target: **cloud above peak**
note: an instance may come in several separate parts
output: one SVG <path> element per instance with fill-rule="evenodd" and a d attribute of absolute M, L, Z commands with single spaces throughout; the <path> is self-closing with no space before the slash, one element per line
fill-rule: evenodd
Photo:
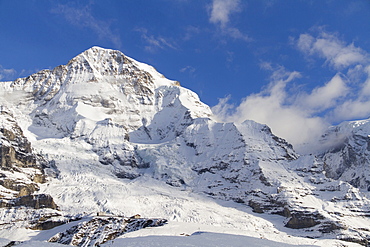
<path fill-rule="evenodd" d="M 361 48 L 355 47 L 353 43 L 348 45 L 344 42 L 339 39 L 336 35 L 327 33 L 322 31 L 318 37 L 314 37 L 309 34 L 301 34 L 298 39 L 297 44 L 298 49 L 308 56 L 318 55 L 320 57 L 326 59 L 326 62 L 335 69 L 339 70 L 351 66 L 355 64 L 361 64 L 369 61 L 368 54 L 363 50 Z"/>
<path fill-rule="evenodd" d="M 230 25 L 230 17 L 231 15 L 242 11 L 242 6 L 240 0 L 213 0 L 210 9 L 210 13 L 209 22 L 214 24 L 218 26 L 222 34 L 230 37 L 236 39 L 243 40 L 248 42 L 252 40 L 248 35 L 244 34 L 237 28 Z"/>
<path fill-rule="evenodd" d="M 177 47 L 176 43 L 167 38 L 165 38 L 162 36 L 155 36 L 151 34 L 149 34 L 149 31 L 145 28 L 137 28 L 134 30 L 140 33 L 142 38 L 145 43 L 145 50 L 153 53 L 159 50 L 168 49 L 172 49 L 176 50 L 178 48 Z"/>
<path fill-rule="evenodd" d="M 302 106 L 300 107 L 310 108 L 314 112 L 320 112 L 335 106 L 339 98 L 344 97 L 347 95 L 350 89 L 347 86 L 345 82 L 339 73 L 338 73 L 328 82 L 324 86 L 314 88 L 309 94 L 304 94 L 299 97 L 299 102 Z"/>
<path fill-rule="evenodd" d="M 110 41 L 119 48 L 121 47 L 121 43 L 120 36 L 111 30 L 110 25 L 112 23 L 105 21 L 101 20 L 95 17 L 92 13 L 90 5 L 82 6 L 84 7 L 79 7 L 73 6 L 69 4 L 59 4 L 58 7 L 51 10 L 51 13 L 60 14 L 71 24 L 78 27 L 87 28 L 91 30 L 101 39 L 106 39 Z"/>
<path fill-rule="evenodd" d="M 296 71 L 291 72 L 287 70 L 282 66 L 274 66 L 270 65 L 266 68 L 271 71 L 270 82 L 266 89 L 259 93 L 250 95 L 243 99 L 240 105 L 236 106 L 228 104 L 229 97 L 220 100 L 218 105 L 212 108 L 212 110 L 219 121 L 232 122 L 241 122 L 250 119 L 260 123 L 267 124 L 272 130 L 274 134 L 284 138 L 296 146 L 310 141 L 312 137 L 318 137 L 328 125 L 323 118 L 313 116 L 310 112 L 311 110 L 302 108 L 298 103 L 298 96 L 289 94 L 288 86 L 291 82 L 301 78 L 301 74 Z"/>
<path fill-rule="evenodd" d="M 240 0 L 213 0 L 212 6 L 211 9 L 210 19 L 209 19 L 211 23 L 218 24 L 222 27 L 225 28 L 229 22 L 229 17 L 232 13 L 239 12 L 241 11 Z"/>
<path fill-rule="evenodd" d="M 7 69 L 2 67 L 4 66 L 0 65 L 0 80 L 6 80 L 10 79 L 14 77 L 16 73 L 15 69 Z"/>
<path fill-rule="evenodd" d="M 312 59 L 319 57 L 325 59 L 323 65 L 329 65 L 332 76 L 322 84 L 310 90 L 304 90 L 303 85 L 298 92 L 291 84 L 300 85 L 300 79 L 305 76 L 302 72 L 290 71 L 283 66 L 265 62 L 260 64 L 261 68 L 270 74 L 269 83 L 261 92 L 247 96 L 236 106 L 228 103 L 231 95 L 219 100 L 219 104 L 211 108 L 219 121 L 232 122 L 242 122 L 248 119 L 269 125 L 274 133 L 292 143 L 299 152 L 305 153 L 316 150 L 319 146 L 317 142 L 328 126 L 347 120 L 361 119 L 370 117 L 370 68 L 369 53 L 351 43 L 346 43 L 333 34 L 322 32 L 316 36 L 307 33 L 299 35 L 294 44 L 307 58 Z"/>

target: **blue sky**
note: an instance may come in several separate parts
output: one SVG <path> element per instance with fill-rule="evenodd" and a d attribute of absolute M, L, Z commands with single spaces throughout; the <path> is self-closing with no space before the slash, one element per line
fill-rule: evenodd
<path fill-rule="evenodd" d="M 275 133 L 296 144 L 307 141 L 328 126 L 346 120 L 369 118 L 370 111 L 370 0 L 364 0 L 169 0 L 105 0 L 98 1 L 0 0 L 0 80 L 4 81 L 26 76 L 43 69 L 65 64 L 73 57 L 94 45 L 119 50 L 137 60 L 152 65 L 168 78 L 180 81 L 181 85 L 196 92 L 205 103 L 211 106 L 221 121 L 241 121 L 251 119 L 268 124 Z"/>

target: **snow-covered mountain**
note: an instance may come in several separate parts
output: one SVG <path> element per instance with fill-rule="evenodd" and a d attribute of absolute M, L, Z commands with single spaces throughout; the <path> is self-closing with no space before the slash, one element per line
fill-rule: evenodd
<path fill-rule="evenodd" d="M 335 141 L 335 146 L 321 155 L 325 165 L 326 176 L 338 180 L 343 180 L 360 189 L 366 191 L 370 191 L 370 143 L 370 119 L 358 121 L 345 122 L 337 126 L 330 128 L 322 139 L 322 143 Z"/>
<path fill-rule="evenodd" d="M 251 121 L 240 123 L 220 123 L 215 120 L 209 107 L 203 103 L 195 93 L 180 86 L 179 82 L 167 79 L 150 66 L 136 61 L 117 51 L 94 47 L 77 56 L 64 65 L 9 82 L 0 82 L 1 123 L 0 130 L 1 187 L 0 236 L 16 241 L 35 240 L 49 240 L 55 235 L 76 230 L 74 221 L 90 222 L 92 216 L 101 211 L 112 216 L 113 223 L 99 225 L 98 228 L 123 229 L 127 221 L 113 217 L 139 214 L 153 223 L 152 217 L 169 220 L 167 226 L 156 228 L 158 233 L 166 235 L 177 234 L 186 229 L 190 233 L 201 230 L 252 236 L 288 243 L 331 245 L 342 243 L 368 245 L 370 237 L 370 219 L 368 142 L 370 131 L 370 120 L 342 124 L 329 130 L 321 141 L 326 142 L 334 140 L 338 145 L 326 152 L 299 157 L 290 144 L 273 134 L 268 126 Z M 52 229 L 37 234 L 31 229 Z M 94 241 L 84 241 L 85 245 L 93 246 Z"/>

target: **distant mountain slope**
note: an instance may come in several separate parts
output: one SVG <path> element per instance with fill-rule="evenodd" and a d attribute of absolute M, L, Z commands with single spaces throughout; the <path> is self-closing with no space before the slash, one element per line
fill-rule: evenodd
<path fill-rule="evenodd" d="M 362 120 L 360 121 L 345 122 L 328 130 L 327 134 L 323 138 L 322 142 L 335 140 L 336 145 L 321 155 L 325 165 L 325 171 L 327 177 L 348 182 L 352 185 L 365 191 L 370 191 L 370 120 Z"/>

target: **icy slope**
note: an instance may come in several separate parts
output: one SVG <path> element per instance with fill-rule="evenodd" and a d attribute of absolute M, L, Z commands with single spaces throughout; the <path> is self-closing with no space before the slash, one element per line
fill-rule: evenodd
<path fill-rule="evenodd" d="M 32 153 L 37 154 L 50 165 L 39 172 L 49 173 L 44 184 L 39 185 L 39 194 L 50 194 L 58 207 L 62 224 L 69 218 L 74 219 L 99 212 L 128 216 L 138 213 L 145 217 L 156 217 L 210 227 L 219 227 L 218 232 L 236 233 L 290 243 L 313 244 L 313 240 L 304 237 L 324 239 L 330 237 L 329 243 L 336 244 L 336 238 L 364 244 L 369 238 L 369 207 L 368 192 L 359 190 L 351 185 L 327 174 L 330 169 L 336 169 L 334 164 L 329 167 L 329 158 L 322 160 L 322 156 L 309 156 L 299 157 L 288 142 L 272 134 L 268 126 L 249 121 L 240 124 L 215 122 L 209 107 L 201 102 L 196 94 L 180 86 L 178 82 L 166 79 L 152 67 L 136 61 L 117 51 L 93 47 L 77 56 L 64 65 L 10 82 L 0 83 L 0 103 L 10 111 L 23 134 L 32 145 Z M 1 231 L 0 236 L 14 238 L 14 232 L 19 232 L 18 227 L 12 227 L 11 218 L 3 209 L 2 221 L 9 226 Z M 16 240 L 28 238 L 35 233 L 26 229 Z M 13 207 L 14 215 L 30 209 Z M 1 140 L 4 146 L 7 140 Z"/>

